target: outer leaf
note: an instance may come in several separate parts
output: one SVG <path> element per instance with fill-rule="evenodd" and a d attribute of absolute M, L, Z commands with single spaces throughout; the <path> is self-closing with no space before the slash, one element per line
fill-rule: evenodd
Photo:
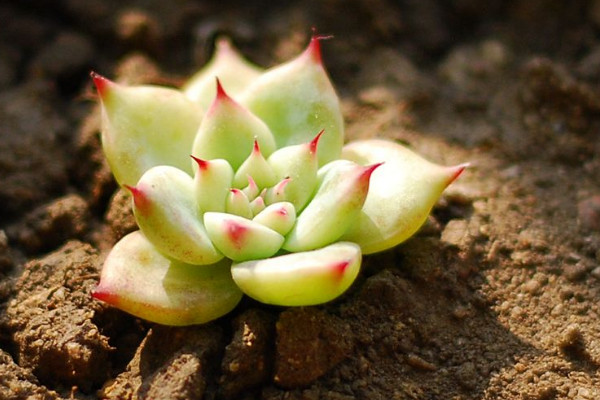
<path fill-rule="evenodd" d="M 276 147 L 274 138 L 266 124 L 244 107 L 236 102 L 226 94 L 217 80 L 217 96 L 202 121 L 193 144 L 192 153 L 195 157 L 207 160 L 220 158 L 227 160 L 236 171 L 248 156 L 248 151 L 253 148 L 253 142 L 257 140 L 264 155 L 268 156 L 274 151 Z"/>
<path fill-rule="evenodd" d="M 269 257 L 276 253 L 281 247 L 283 240 L 283 236 L 271 229 L 264 226 L 259 223 L 239 216 L 223 213 L 209 212 L 204 215 L 204 221 L 207 231 L 215 246 L 229 258 L 235 261 L 241 261 Z"/>
<path fill-rule="evenodd" d="M 205 323 L 226 314 L 234 308 L 241 299 L 242 294 L 231 278 L 228 259 L 217 264 L 202 266 L 190 265 L 169 259 L 159 253 L 139 230 L 126 236 L 118 242 L 108 255 L 103 268 L 99 284 L 93 294 L 95 298 L 136 316 L 160 324 L 180 326 Z"/>
<path fill-rule="evenodd" d="M 286 238 L 283 249 L 294 252 L 316 249 L 331 243 L 339 239 L 355 220 L 363 205 L 369 189 L 369 180 L 372 173 L 380 164 L 376 164 L 368 167 L 363 167 L 355 163 L 344 160 L 337 160 L 323 167 L 326 171 L 323 175 L 321 184 L 312 200 L 300 214 L 293 228 Z"/>
<path fill-rule="evenodd" d="M 170 165 L 191 173 L 191 166 L 188 158 L 193 141 L 203 116 L 201 107 L 189 100 L 180 91 L 154 86 L 141 86 L 127 87 L 110 81 L 94 73 L 93 78 L 100 96 L 102 108 L 102 145 L 109 164 L 118 183 L 122 185 L 135 185 L 143 173 L 150 168 L 157 165 Z"/>
<path fill-rule="evenodd" d="M 431 210 L 445 188 L 461 174 L 468 164 L 446 167 L 431 163 L 410 150 L 394 142 L 374 139 L 351 143 L 343 148 L 343 157 L 364 165 L 376 161 L 385 163 L 373 173 L 368 194 L 362 210 L 358 216 L 357 221 L 341 239 L 359 243 L 364 254 L 382 251 L 395 246 L 413 235 L 425 221 Z"/>
<path fill-rule="evenodd" d="M 283 306 L 304 306 L 324 303 L 333 300 L 347 290 L 353 282 L 358 274 L 361 262 L 361 253 L 358 245 L 348 242 L 339 242 L 321 249 L 308 252 L 294 253 L 267 259 L 243 262 L 232 266 L 232 275 L 234 280 L 244 293 L 257 300 L 264 303 Z"/>
<path fill-rule="evenodd" d="M 182 89 L 185 95 L 192 100 L 197 102 L 202 105 L 205 109 L 209 107 L 216 94 L 214 81 L 217 76 L 228 89 L 229 93 L 234 96 L 238 95 L 245 88 L 262 73 L 263 69 L 250 63 L 242 57 L 227 38 L 219 38 L 215 44 L 215 53 L 209 62 L 184 85 Z"/>
<path fill-rule="evenodd" d="M 150 168 L 142 177 L 135 188 L 131 188 L 134 204 L 134 214 L 139 227 L 158 250 L 168 256 L 190 264 L 212 264 L 224 257 L 212 244 L 202 223 L 195 199 L 193 179 L 184 172 L 173 167 L 164 166 Z"/>
<path fill-rule="evenodd" d="M 309 142 L 313 134 L 324 129 L 327 133 L 323 137 L 318 150 L 318 155 L 320 166 L 339 157 L 343 141 L 343 121 L 338 98 L 321 61 L 319 38 L 314 36 L 309 46 L 299 57 L 285 64 L 270 69 L 253 82 L 241 96 L 241 102 L 268 125 L 275 138 L 278 148 Z"/>

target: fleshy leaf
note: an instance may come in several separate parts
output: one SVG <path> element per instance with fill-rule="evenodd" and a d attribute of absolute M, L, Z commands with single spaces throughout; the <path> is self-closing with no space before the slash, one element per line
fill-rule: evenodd
<path fill-rule="evenodd" d="M 191 173 L 191 166 L 187 158 L 203 116 L 201 107 L 188 99 L 178 90 L 153 86 L 126 86 L 118 84 L 96 74 L 92 75 L 101 100 L 102 112 L 102 147 L 117 182 L 122 185 L 135 185 L 143 173 L 151 167 L 159 165 L 170 165 Z"/>
<path fill-rule="evenodd" d="M 234 170 L 238 169 L 248 156 L 248 150 L 252 148 L 254 141 L 257 140 L 264 155 L 269 156 L 276 148 L 275 141 L 271 132 L 265 123 L 226 94 L 218 80 L 217 81 L 217 94 L 201 123 L 192 147 L 192 153 L 195 157 L 207 160 L 221 158 L 226 160 L 230 163 Z"/>
<path fill-rule="evenodd" d="M 315 191 L 317 182 L 318 160 L 316 155 L 318 142 L 324 131 L 321 131 L 311 142 L 297 145 L 288 146 L 277 150 L 269 157 L 268 162 L 278 179 L 291 178 L 291 180 L 286 187 L 286 199 L 293 204 L 297 211 L 302 210 Z"/>
<path fill-rule="evenodd" d="M 238 188 L 244 187 L 248 181 L 249 176 L 253 179 L 258 187 L 263 188 L 273 185 L 278 181 L 273 170 L 267 162 L 260 149 L 259 143 L 255 140 L 252 150 L 247 158 L 235 173 L 233 185 Z"/>
<path fill-rule="evenodd" d="M 226 160 L 218 159 L 207 161 L 192 157 L 197 164 L 194 179 L 194 184 L 197 204 L 200 213 L 211 211 L 222 212 L 225 210 L 226 199 L 233 180 L 234 172 L 231 166 Z"/>
<path fill-rule="evenodd" d="M 205 323 L 226 314 L 236 306 L 242 297 L 241 292 L 231 278 L 229 260 L 223 260 L 216 264 L 200 266 L 186 264 L 166 257 L 159 253 L 139 230 L 127 235 L 116 244 L 109 254 L 104 264 L 99 284 L 93 293 L 94 297 L 135 316 L 160 324 L 180 326 Z"/>
<path fill-rule="evenodd" d="M 134 214 L 139 227 L 145 235 L 159 251 L 168 256 L 189 264 L 213 264 L 224 257 L 212 244 L 202 223 L 195 199 L 194 182 L 192 178 L 184 172 L 176 168 L 168 166 L 158 166 L 152 168 L 145 173 L 135 187 L 128 187 L 133 194 Z"/>
<path fill-rule="evenodd" d="M 261 195 L 264 199 L 266 204 L 270 205 L 278 202 L 287 201 L 287 188 L 291 180 L 288 176 L 270 188 L 266 189 L 261 192 Z"/>
<path fill-rule="evenodd" d="M 290 254 L 267 259 L 244 262 L 232 265 L 232 275 L 235 282 L 245 294 L 263 303 L 284 306 L 303 306 L 319 304 L 333 300 L 347 290 L 354 281 L 359 272 L 361 261 L 360 246 L 350 242 L 339 242 L 317 250 Z"/>
<path fill-rule="evenodd" d="M 300 214 L 293 228 L 286 238 L 283 248 L 293 252 L 311 250 L 327 245 L 339 239 L 348 229 L 355 220 L 363 205 L 369 189 L 369 180 L 372 173 L 380 164 L 363 167 L 355 163 L 344 160 L 337 160 L 323 167 L 326 171 L 323 175 L 321 183 L 313 199 Z"/>
<path fill-rule="evenodd" d="M 309 142 L 315 132 L 324 130 L 328 133 L 323 137 L 318 150 L 319 165 L 322 165 L 339 157 L 343 143 L 343 121 L 338 98 L 321 61 L 319 37 L 314 36 L 306 50 L 294 60 L 268 70 L 249 85 L 240 98 L 240 102 L 246 106 L 269 126 L 279 148 Z"/>
<path fill-rule="evenodd" d="M 253 214 L 250 204 L 249 200 L 243 191 L 234 188 L 230 189 L 226 202 L 226 207 L 225 209 L 227 213 L 240 216 L 248 219 L 252 218 Z"/>
<path fill-rule="evenodd" d="M 185 95 L 192 100 L 197 102 L 202 105 L 205 109 L 209 107 L 216 94 L 214 83 L 215 77 L 218 77 L 228 89 L 229 94 L 235 96 L 240 93 L 263 72 L 263 69 L 252 64 L 243 58 L 233 46 L 228 38 L 221 37 L 216 40 L 215 47 L 215 52 L 211 60 L 184 85 L 182 89 Z"/>
<path fill-rule="evenodd" d="M 229 258 L 235 261 L 241 261 L 269 257 L 276 253 L 279 250 L 284 239 L 282 235 L 271 229 L 251 220 L 231 214 L 209 212 L 204 215 L 204 221 L 207 231 L 215 246 Z"/>
<path fill-rule="evenodd" d="M 279 202 L 270 205 L 264 209 L 253 218 L 253 221 L 257 222 L 285 236 L 292 228 L 296 219 L 296 212 L 292 203 L 288 202 Z M 260 197 L 256 198 L 260 200 Z"/>
<path fill-rule="evenodd" d="M 343 235 L 342 239 L 359 243 L 364 254 L 382 251 L 395 246 L 413 235 L 422 225 L 445 188 L 457 178 L 467 166 L 467 164 L 450 167 L 441 166 L 430 162 L 408 149 L 394 142 L 384 140 L 373 139 L 351 143 L 343 148 L 343 157 L 363 165 L 377 161 L 386 163 L 373 173 L 367 198 L 355 224 Z"/>

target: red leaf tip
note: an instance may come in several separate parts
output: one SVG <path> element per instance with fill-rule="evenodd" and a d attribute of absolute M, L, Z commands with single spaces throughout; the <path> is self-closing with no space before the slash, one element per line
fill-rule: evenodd
<path fill-rule="evenodd" d="M 321 64 L 322 62 L 320 43 L 321 40 L 328 40 L 334 37 L 331 35 L 322 35 L 318 34 L 316 29 L 314 26 L 312 29 L 312 35 L 311 40 L 304 54 L 308 55 L 314 62 Z"/>
<path fill-rule="evenodd" d="M 199 170 L 204 171 L 206 171 L 207 170 L 209 165 L 209 161 L 204 160 L 194 156 L 195 155 L 190 155 L 190 156 L 197 164 L 199 168 Z"/>
<path fill-rule="evenodd" d="M 110 80 L 99 74 L 94 71 L 91 71 L 90 74 L 98 93 L 100 97 L 101 98 L 105 98 L 108 91 L 108 86 L 112 83 Z"/>
<path fill-rule="evenodd" d="M 141 213 L 145 214 L 149 212 L 150 203 L 144 192 L 137 187 L 125 184 L 124 187 L 129 190 L 133 197 L 134 205 Z"/>
<path fill-rule="evenodd" d="M 223 87 L 218 77 L 216 77 L 216 98 L 219 99 L 225 99 L 229 97 L 223 88 Z"/>
<path fill-rule="evenodd" d="M 363 171 L 360 178 L 369 179 L 374 171 L 379 167 L 384 164 L 384 162 L 381 162 L 367 166 L 365 166 Z"/>
<path fill-rule="evenodd" d="M 311 141 L 309 144 L 310 153 L 313 154 L 315 154 L 317 150 L 318 144 L 319 141 L 325 130 L 323 128 Z"/>
<path fill-rule="evenodd" d="M 449 166 L 450 171 L 450 175 L 448 180 L 447 185 L 449 185 L 453 182 L 462 174 L 464 170 L 470 166 L 470 163 L 464 163 L 456 166 L 450 167 Z"/>
<path fill-rule="evenodd" d="M 257 155 L 260 154 L 260 147 L 257 139 L 255 137 L 253 147 L 253 152 L 257 154 Z"/>

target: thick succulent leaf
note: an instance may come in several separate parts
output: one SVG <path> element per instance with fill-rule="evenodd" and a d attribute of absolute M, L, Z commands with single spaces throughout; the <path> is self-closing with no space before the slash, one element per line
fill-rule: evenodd
<path fill-rule="evenodd" d="M 135 316 L 160 324 L 180 326 L 205 323 L 226 314 L 236 306 L 242 297 L 241 292 L 231 278 L 229 260 L 224 260 L 216 264 L 200 266 L 187 264 L 170 259 L 160 254 L 139 230 L 126 236 L 118 242 L 108 255 L 103 267 L 99 284 L 93 293 L 94 297 Z"/>
<path fill-rule="evenodd" d="M 339 239 L 348 229 L 355 220 L 363 205 L 369 189 L 369 180 L 372 173 L 380 164 L 364 167 L 346 160 L 337 160 L 325 166 L 326 172 L 322 174 L 322 181 L 313 199 L 299 215 L 293 228 L 286 238 L 283 249 L 294 252 L 310 250 L 325 246 Z"/>
<path fill-rule="evenodd" d="M 285 236 L 292 228 L 296 219 L 296 212 L 293 204 L 289 202 L 279 202 L 270 205 L 264 209 L 253 218 L 253 221 L 257 222 Z M 261 199 L 259 196 L 257 199 Z"/>
<path fill-rule="evenodd" d="M 183 92 L 188 98 L 201 104 L 205 109 L 208 108 L 215 97 L 216 93 L 214 81 L 217 76 L 227 88 L 229 93 L 234 96 L 240 93 L 254 80 L 263 72 L 263 69 L 250 63 L 242 57 L 227 38 L 219 38 L 215 44 L 215 52 L 211 60 L 186 83 L 182 88 Z"/>
<path fill-rule="evenodd" d="M 143 173 L 150 168 L 157 165 L 170 165 L 190 173 L 192 172 L 188 156 L 203 116 L 201 107 L 188 99 L 180 92 L 172 89 L 152 86 L 123 86 L 93 73 L 93 78 L 101 100 L 102 112 L 102 144 L 107 160 L 118 183 L 122 185 L 135 185 Z"/>
<path fill-rule="evenodd" d="M 354 281 L 359 272 L 361 261 L 360 247 L 354 243 L 346 242 L 339 242 L 317 250 L 306 252 L 294 253 L 267 259 L 243 262 L 238 264 L 234 263 L 231 272 L 234 280 L 244 293 L 257 300 L 264 303 L 283 306 L 304 306 L 324 303 L 333 300 L 347 290 Z"/>
<path fill-rule="evenodd" d="M 231 166 L 226 160 L 218 159 L 207 161 L 196 158 L 193 158 L 197 165 L 194 177 L 194 184 L 197 204 L 199 212 L 202 213 L 210 211 L 223 212 L 225 209 L 226 200 L 233 180 L 234 172 Z"/>
<path fill-rule="evenodd" d="M 321 61 L 319 38 L 314 36 L 307 49 L 294 60 L 268 70 L 251 84 L 241 96 L 240 101 L 269 126 L 279 148 L 308 142 L 316 132 L 324 129 L 326 133 L 319 144 L 318 155 L 320 165 L 338 158 L 343 144 L 343 121 L 338 98 Z"/>
<path fill-rule="evenodd" d="M 316 154 L 317 148 L 317 144 L 323 132 L 320 132 L 311 142 L 297 145 L 288 146 L 277 150 L 269 157 L 268 162 L 278 179 L 283 179 L 287 177 L 291 179 L 289 183 L 286 187 L 286 199 L 293 204 L 297 211 L 302 210 L 315 191 L 317 182 L 318 160 Z"/>
<path fill-rule="evenodd" d="M 235 174 L 233 183 L 234 187 L 241 188 L 245 186 L 249 181 L 250 176 L 259 188 L 265 188 L 273 185 L 278 181 L 273 170 L 261 152 L 258 142 L 255 141 L 251 152 L 247 159 L 243 162 Z"/>
<path fill-rule="evenodd" d="M 242 261 L 270 257 L 280 249 L 284 239 L 282 235 L 271 229 L 264 226 L 259 223 L 239 216 L 223 213 L 210 212 L 204 215 L 204 221 L 207 231 L 215 246 L 224 254 L 229 258 L 235 261 Z"/>
<path fill-rule="evenodd" d="M 394 142 L 383 140 L 374 139 L 350 143 L 344 147 L 343 157 L 363 165 L 375 162 L 385 162 L 371 177 L 370 188 L 362 210 L 358 216 L 356 222 L 341 239 L 359 243 L 364 254 L 382 251 L 395 246 L 413 235 L 425 221 L 444 189 L 462 173 L 467 164 L 450 167 L 441 166 L 430 162 L 408 149 Z"/>
<path fill-rule="evenodd" d="M 196 204 L 193 179 L 181 170 L 168 166 L 159 166 L 152 168 L 145 173 L 135 187 L 129 187 L 133 194 L 134 214 L 138 225 L 145 235 L 156 247 L 160 251 L 168 256 L 189 264 L 213 264 L 224 257 L 212 244 L 202 223 L 201 217 Z"/>
<path fill-rule="evenodd" d="M 192 147 L 192 155 L 198 158 L 208 160 L 220 158 L 228 161 L 235 171 L 246 160 L 255 140 L 257 140 L 264 155 L 269 156 L 276 148 L 275 140 L 266 124 L 255 115 L 229 97 L 217 80 L 217 94 L 201 123 Z"/>
<path fill-rule="evenodd" d="M 245 193 L 241 190 L 233 188 L 229 192 L 227 196 L 226 203 L 225 211 L 230 214 L 237 215 L 248 219 L 252 218 L 253 214 L 252 208 L 249 200 Z"/>

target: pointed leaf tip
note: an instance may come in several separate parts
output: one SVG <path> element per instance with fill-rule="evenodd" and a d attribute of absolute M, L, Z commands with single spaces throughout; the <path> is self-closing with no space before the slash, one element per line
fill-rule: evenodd
<path fill-rule="evenodd" d="M 90 74 L 98 93 L 101 98 L 104 98 L 106 95 L 108 87 L 112 82 L 110 80 L 99 74 L 94 71 L 91 71 Z"/>
<path fill-rule="evenodd" d="M 196 162 L 200 170 L 204 171 L 207 170 L 209 163 L 208 161 L 201 159 L 192 155 L 190 157 Z"/>
<path fill-rule="evenodd" d="M 260 147 L 257 138 L 255 138 L 254 141 L 253 148 L 253 152 L 260 154 Z"/>
<path fill-rule="evenodd" d="M 450 176 L 448 181 L 447 186 L 449 185 L 457 179 L 464 171 L 466 169 L 470 166 L 470 163 L 466 163 L 460 164 L 456 166 L 450 167 L 450 170 L 454 170 L 453 171 Z"/>
<path fill-rule="evenodd" d="M 325 131 L 323 128 L 311 141 L 309 144 L 310 153 L 312 154 L 316 154 L 317 149 L 319 141 L 321 137 Z"/>
<path fill-rule="evenodd" d="M 148 200 L 143 191 L 138 188 L 134 186 L 128 185 L 123 186 L 132 194 L 134 203 L 137 209 L 143 214 L 147 214 L 150 208 L 150 204 Z"/>
<path fill-rule="evenodd" d="M 333 38 L 333 35 L 322 35 L 318 34 L 316 29 L 314 26 L 312 29 L 312 36 L 309 44 L 305 52 L 311 59 L 317 63 L 322 63 L 321 49 L 320 42 L 322 40 L 327 40 Z"/>
<path fill-rule="evenodd" d="M 223 100 L 224 99 L 228 99 L 229 97 L 223 88 L 223 87 L 218 77 L 216 77 L 216 98 L 219 99 Z"/>
<path fill-rule="evenodd" d="M 384 164 L 384 162 L 381 162 L 377 163 L 364 167 L 364 170 L 361 178 L 369 180 L 373 172 L 379 167 Z"/>

